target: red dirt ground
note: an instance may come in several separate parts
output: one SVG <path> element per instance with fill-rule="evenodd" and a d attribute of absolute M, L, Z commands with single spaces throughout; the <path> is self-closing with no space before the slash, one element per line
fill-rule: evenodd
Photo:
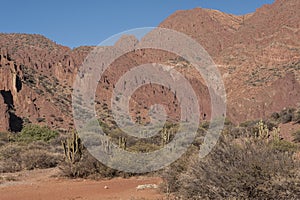
<path fill-rule="evenodd" d="M 18 199 L 26 200 L 111 200 L 116 199 L 121 200 L 128 200 L 149 199 L 153 200 L 164 199 L 164 196 L 159 191 L 159 189 L 152 189 L 138 190 L 135 188 L 139 185 L 148 184 L 160 184 L 162 180 L 156 177 L 136 177 L 127 179 L 119 178 L 108 180 L 102 180 L 98 181 L 92 180 L 75 180 L 52 177 L 57 173 L 57 169 L 49 169 L 45 170 L 28 171 L 11 174 L 0 174 L 0 178 L 5 181 L 0 182 L 0 200 L 20 200 Z M 7 181 L 7 180 L 15 179 L 15 181 Z M 107 185 L 108 189 L 104 189 Z"/>

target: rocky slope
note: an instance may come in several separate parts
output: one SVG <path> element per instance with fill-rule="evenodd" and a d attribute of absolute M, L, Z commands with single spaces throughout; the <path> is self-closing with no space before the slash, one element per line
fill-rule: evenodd
<path fill-rule="evenodd" d="M 1 106 L 1 115 L 0 130 L 20 131 L 23 125 L 30 122 L 46 124 L 55 128 L 66 128 L 72 124 L 71 116 L 70 103 L 71 102 L 70 87 L 59 82 L 57 78 L 51 74 L 47 75 L 40 73 L 32 67 L 28 67 L 21 64 L 16 64 L 9 56 L 6 52 L 2 51 L 0 55 L 0 90 L 1 94 L 0 98 Z"/>
<path fill-rule="evenodd" d="M 299 99 L 299 86 L 300 74 L 299 70 L 300 54 L 300 17 L 299 13 L 300 5 L 300 1 L 294 0 L 276 0 L 273 4 L 264 6 L 258 9 L 255 13 L 242 16 L 235 16 L 222 13 L 218 11 L 201 9 L 197 8 L 189 11 L 180 11 L 175 13 L 159 25 L 159 26 L 177 30 L 185 33 L 197 41 L 205 48 L 215 61 L 223 75 L 228 99 L 228 115 L 232 121 L 239 122 L 247 119 L 260 118 L 289 106 L 297 106 Z"/>
<path fill-rule="evenodd" d="M 241 16 L 226 14 L 219 11 L 197 8 L 185 11 L 177 11 L 158 26 L 176 30 L 184 33 L 193 38 L 203 46 L 215 61 L 224 78 L 228 101 L 228 111 L 227 115 L 232 121 L 237 122 L 269 116 L 272 112 L 281 110 L 285 107 L 294 107 L 299 106 L 300 94 L 300 13 L 300 0 L 277 0 L 271 5 L 265 5 L 254 13 Z M 21 126 L 29 122 L 46 124 L 54 128 L 68 129 L 73 127 L 71 105 L 72 84 L 80 65 L 93 47 L 81 47 L 74 49 L 59 45 L 40 35 L 20 34 L 0 34 L 0 80 L 0 110 L 1 114 L 0 131 L 8 130 L 19 131 Z M 105 119 L 110 108 L 111 92 L 119 77 L 132 68 L 140 64 L 151 62 L 157 62 L 173 65 L 188 78 L 197 92 L 200 102 L 201 114 L 209 116 L 210 110 L 210 101 L 207 87 L 203 83 L 199 74 L 192 70 L 188 64 L 181 60 L 174 60 L 174 56 L 166 52 L 156 52 L 152 50 L 142 50 L 129 53 L 116 60 L 99 83 L 97 90 L 96 101 L 99 116 Z M 177 101 L 168 88 L 153 84 L 141 87 L 134 95 L 130 103 L 135 120 L 148 120 L 147 111 L 151 105 L 159 99 L 166 107 L 167 113 L 176 120 L 180 114 Z M 128 38 L 124 37 L 115 45 L 123 45 Z M 129 38 L 133 44 L 138 41 Z"/>

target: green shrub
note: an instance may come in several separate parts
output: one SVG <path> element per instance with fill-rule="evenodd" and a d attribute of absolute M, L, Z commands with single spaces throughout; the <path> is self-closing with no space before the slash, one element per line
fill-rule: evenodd
<path fill-rule="evenodd" d="M 289 108 L 287 109 L 285 109 L 280 112 L 280 115 L 281 123 L 285 124 L 283 123 L 286 123 L 291 122 L 293 118 L 293 114 L 295 111 L 295 109 Z"/>
<path fill-rule="evenodd" d="M 295 123 L 300 123 L 300 110 L 298 110 L 298 111 L 294 113 L 293 117 L 293 121 L 297 122 Z"/>
<path fill-rule="evenodd" d="M 293 141 L 299 143 L 300 143 L 300 130 L 299 130 L 294 133 L 293 134 L 294 138 Z"/>
<path fill-rule="evenodd" d="M 291 113 L 288 113 L 284 114 L 281 118 L 281 123 L 283 123 L 284 124 L 292 121 L 293 115 Z"/>
<path fill-rule="evenodd" d="M 246 121 L 239 124 L 240 127 L 244 127 L 247 128 L 256 126 L 256 124 L 260 121 L 258 120 L 248 120 L 250 121 Z"/>
<path fill-rule="evenodd" d="M 273 149 L 278 151 L 285 152 L 293 152 L 297 151 L 297 146 L 294 144 L 288 141 L 284 140 L 274 140 L 271 144 Z"/>
<path fill-rule="evenodd" d="M 51 140 L 58 136 L 58 132 L 54 131 L 49 128 L 45 126 L 34 125 L 30 124 L 30 125 L 25 126 L 17 136 L 17 141 L 29 142 L 38 141 L 43 141 L 47 142 Z"/>
<path fill-rule="evenodd" d="M 272 112 L 271 119 L 272 119 L 276 121 L 280 118 L 280 117 L 279 113 L 275 112 L 273 114 Z"/>
<path fill-rule="evenodd" d="M 14 140 L 13 134 L 9 132 L 0 132 L 0 146 L 6 145 L 5 144 L 10 142 Z"/>
<path fill-rule="evenodd" d="M 148 152 L 152 152 L 156 150 L 158 150 L 161 148 L 158 145 L 149 143 L 145 143 L 138 141 L 140 142 L 137 142 L 132 146 L 129 148 L 128 147 L 128 151 L 137 152 L 141 152 L 143 153 Z"/>

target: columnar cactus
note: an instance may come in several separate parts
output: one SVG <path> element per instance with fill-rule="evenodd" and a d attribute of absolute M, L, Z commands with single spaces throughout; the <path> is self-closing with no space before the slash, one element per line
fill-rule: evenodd
<path fill-rule="evenodd" d="M 119 137 L 119 148 L 123 149 L 124 151 L 126 149 L 126 145 L 127 139 L 124 137 Z"/>
<path fill-rule="evenodd" d="M 81 158 L 82 154 L 82 149 L 83 147 L 80 139 L 75 131 L 72 132 L 72 137 L 67 139 L 68 140 L 62 141 L 62 144 L 64 151 L 66 159 L 71 163 L 74 164 L 78 158 Z"/>
<path fill-rule="evenodd" d="M 275 141 L 279 141 L 280 139 L 280 128 L 273 127 L 273 129 L 270 133 L 268 127 L 266 124 L 265 125 L 261 119 L 260 122 L 257 123 L 258 128 L 258 132 L 256 134 L 257 137 L 261 139 L 266 139 L 270 137 L 271 134 L 273 136 L 273 140 Z"/>
<path fill-rule="evenodd" d="M 261 139 L 264 139 L 269 137 L 269 130 L 267 125 L 262 122 L 264 121 L 260 120 L 257 124 L 258 128 L 258 133 L 256 133 L 256 136 Z"/>
<path fill-rule="evenodd" d="M 101 142 L 102 150 L 108 154 L 110 154 L 112 149 L 112 145 L 110 141 L 106 139 L 101 139 Z"/>
<path fill-rule="evenodd" d="M 280 139 L 280 127 L 277 128 L 273 127 L 273 132 L 272 130 L 273 136 L 273 140 L 275 141 L 279 141 Z"/>
<path fill-rule="evenodd" d="M 164 128 L 162 132 L 161 131 L 162 145 L 163 146 L 169 142 L 170 140 L 170 129 L 168 132 L 167 128 Z"/>

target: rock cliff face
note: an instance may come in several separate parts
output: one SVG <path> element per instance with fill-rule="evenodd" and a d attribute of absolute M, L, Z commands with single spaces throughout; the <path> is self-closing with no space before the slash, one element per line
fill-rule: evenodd
<path fill-rule="evenodd" d="M 22 89 L 22 84 L 20 80 L 20 76 L 22 76 L 20 69 L 14 62 L 10 60 L 9 56 L 5 52 L 1 52 L 0 57 L 0 92 L 1 96 L 0 97 L 1 118 L 0 125 L 0 131 L 10 130 L 11 131 L 20 131 L 22 127 L 23 122 L 22 118 L 18 117 L 15 113 L 15 103 L 18 103 L 19 101 L 17 93 Z"/>
<path fill-rule="evenodd" d="M 228 103 L 228 115 L 233 122 L 238 122 L 266 116 L 272 112 L 281 110 L 285 107 L 292 106 L 299 106 L 299 98 L 296 94 L 299 89 L 300 74 L 299 70 L 300 54 L 300 1 L 294 0 L 276 0 L 273 4 L 264 6 L 258 9 L 254 13 L 243 16 L 235 16 L 222 13 L 218 11 L 197 8 L 192 10 L 176 12 L 159 25 L 162 27 L 170 28 L 185 33 L 201 44 L 208 52 L 212 57 L 218 66 L 223 76 L 227 93 Z M 292 87 L 290 82 L 295 82 Z"/>
<path fill-rule="evenodd" d="M 266 117 L 273 112 L 288 107 L 300 106 L 300 70 L 300 0 L 277 0 L 271 5 L 265 5 L 254 13 L 242 16 L 236 16 L 223 13 L 219 11 L 197 8 L 185 11 L 177 11 L 158 26 L 176 30 L 185 33 L 201 44 L 213 58 L 222 74 L 225 84 L 227 95 L 227 115 L 233 122 L 241 122 L 247 120 Z M 71 96 L 73 80 L 80 66 L 93 47 L 80 47 L 72 50 L 69 48 L 55 43 L 41 35 L 19 34 L 0 34 L 0 131 L 10 130 L 19 131 L 23 125 L 29 122 L 46 124 L 54 128 L 68 129 L 73 127 L 71 104 Z M 188 64 L 167 52 L 145 49 L 126 54 L 115 61 L 105 73 L 98 85 L 96 97 L 96 106 L 98 110 L 98 115 L 105 119 L 110 111 L 110 100 L 114 86 L 122 75 L 132 68 L 141 64 L 154 62 L 171 65 L 188 79 L 196 91 L 200 101 L 199 105 L 203 118 L 210 116 L 210 100 L 208 90 L 200 75 Z M 130 101 L 132 114 L 136 120 L 150 120 L 147 116 L 149 107 L 159 99 L 166 109 L 171 118 L 178 119 L 180 112 L 178 102 L 168 88 L 153 84 L 143 86 L 136 91 Z M 136 45 L 138 41 L 130 36 L 125 36 L 115 45 Z"/>
<path fill-rule="evenodd" d="M 21 130 L 23 125 L 29 122 L 47 124 L 55 128 L 67 128 L 69 123 L 71 123 L 71 115 L 70 111 L 66 112 L 65 111 L 70 105 L 70 89 L 64 94 L 63 87 L 53 75 L 49 77 L 37 72 L 34 68 L 25 66 L 16 62 L 12 61 L 9 55 L 6 51 L 2 50 L 0 56 L 0 100 L 1 114 L 0 131 L 10 131 L 17 132 Z"/>

